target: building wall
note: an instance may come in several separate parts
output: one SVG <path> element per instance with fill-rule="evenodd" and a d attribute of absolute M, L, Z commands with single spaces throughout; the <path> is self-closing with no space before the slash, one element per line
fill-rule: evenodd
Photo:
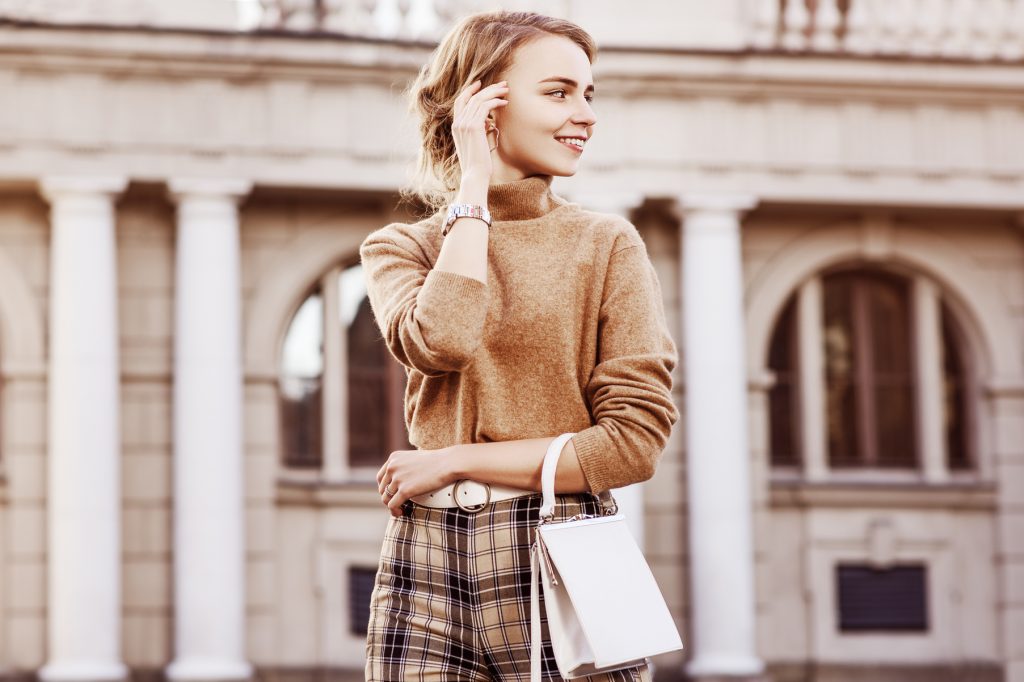
<path fill-rule="evenodd" d="M 755 390 L 751 395 L 752 456 L 754 460 L 759 648 L 768 661 L 780 663 L 959 663 L 1000 660 L 999 630 L 1019 627 L 1002 606 L 1019 598 L 1019 575 L 1000 576 L 1001 556 L 1015 552 L 1021 498 L 1019 436 L 1024 414 L 1019 397 L 991 397 L 979 432 L 984 460 L 979 490 L 960 496 L 941 489 L 879 493 L 868 487 L 794 496 L 773 485 L 767 461 L 765 416 Z M 363 640 L 347 633 L 345 571 L 349 565 L 375 566 L 386 517 L 373 494 L 357 487 L 304 494 L 281 483 L 274 366 L 287 325 L 311 283 L 331 264 L 352 258 L 366 233 L 394 217 L 374 197 L 348 201 L 255 195 L 242 209 L 243 309 L 247 365 L 246 406 L 247 637 L 251 660 L 261 666 L 360 665 Z M 174 210 L 162 193 L 145 186 L 133 189 L 118 203 L 117 220 L 122 399 L 124 657 L 131 667 L 161 668 L 172 656 L 172 529 L 171 387 L 174 263 Z M 42 376 L 16 368 L 5 377 L 3 405 L 4 534 L 0 609 L 6 665 L 31 670 L 45 663 L 46 634 L 45 385 Z M 910 214 L 894 217 L 883 259 L 937 265 L 932 273 L 968 296 L 964 312 L 979 319 L 973 349 L 988 383 L 1011 358 L 991 358 L 1002 348 L 1019 348 L 1024 327 L 1024 241 L 1016 228 L 990 216 L 952 220 Z M 868 559 L 887 540 L 896 559 L 923 559 L 930 567 L 934 630 L 927 635 L 903 637 L 899 648 L 886 646 L 886 638 L 838 636 L 833 630 L 831 563 L 840 558 Z M 760 287 L 776 286 L 775 271 L 791 276 L 792 253 L 807 249 L 799 268 L 811 273 L 865 240 L 858 217 L 772 215 L 753 215 L 744 226 L 744 266 L 749 305 L 770 298 Z M 650 562 L 682 631 L 688 632 L 684 418 L 675 431 L 654 479 L 645 484 L 647 541 Z M 23 284 L 5 288 L 2 298 L 24 293 L 35 317 L 46 318 L 48 217 L 45 205 L 30 193 L 6 195 L 0 205 L 0 256 L 9 267 L 3 277 Z M 681 346 L 678 229 L 655 203 L 634 214 L 662 283 L 669 323 Z M 754 328 L 749 343 L 765 343 L 764 329 Z M 20 325 L 8 326 L 3 338 L 23 332 Z M 678 380 L 675 393 L 680 406 L 685 388 Z M 970 299 L 984 302 L 985 311 L 972 310 Z M 683 658 L 666 656 L 663 665 L 674 666 Z"/>
<path fill-rule="evenodd" d="M 962 664 L 998 660 L 1006 655 L 999 643 L 1000 633 L 1017 628 L 1004 587 L 1014 580 L 1002 573 L 1005 557 L 1016 553 L 1017 536 L 1004 531 L 1018 508 L 1018 398 L 1006 399 L 983 387 L 997 385 L 999 376 L 1016 372 L 1022 338 L 1020 277 L 1024 269 L 1024 239 L 1010 221 L 978 214 L 953 218 L 910 212 L 890 215 L 882 232 L 870 231 L 879 216 L 773 215 L 752 218 L 744 227 L 750 355 L 764 357 L 768 321 L 804 276 L 845 259 L 860 259 L 912 267 L 948 285 L 945 292 L 962 304 L 957 311 L 970 339 L 966 351 L 980 369 L 981 399 L 977 438 L 981 460 L 978 473 L 961 489 L 929 484 L 887 485 L 883 479 L 856 484 L 786 486 L 772 480 L 768 456 L 766 403 L 755 398 L 751 415 L 755 464 L 760 648 L 769 660 L 796 662 L 809 659 L 824 663 L 925 663 Z M 923 560 L 929 568 L 928 591 L 933 629 L 925 635 L 841 635 L 836 629 L 832 565 L 839 560 L 871 561 L 875 556 L 881 560 Z"/>
<path fill-rule="evenodd" d="M 746 312 L 759 653 L 786 679 L 828 679 L 827 666 L 854 666 L 850 678 L 885 665 L 982 666 L 984 679 L 1024 680 L 1024 291 L 1024 236 L 1014 216 L 1019 206 L 1024 106 L 1015 87 L 1018 69 L 871 63 L 767 58 L 742 64 L 725 55 L 620 53 L 607 56 L 602 125 L 621 134 L 595 137 L 591 169 L 556 182 L 554 189 L 634 187 L 648 196 L 632 213 L 659 275 L 669 323 L 683 355 L 680 224 L 670 209 L 671 198 L 695 187 L 763 193 L 764 201 L 745 219 L 742 233 Z M 241 56 L 209 59 L 216 36 L 123 34 L 105 62 L 102 32 L 62 33 L 79 47 L 47 56 L 45 40 L 0 64 L 0 93 L 18 90 L 17 105 L 0 114 L 0 141 L 16 151 L 0 159 L 0 668 L 31 672 L 45 663 L 47 642 L 46 363 L 50 233 L 48 209 L 34 187 L 40 175 L 70 167 L 130 174 L 134 183 L 117 204 L 117 241 L 121 388 L 124 660 L 138 670 L 162 669 L 173 655 L 172 436 L 175 216 L 164 182 L 176 175 L 256 175 L 257 188 L 241 207 L 247 622 L 248 659 L 262 668 L 361 667 L 362 640 L 347 633 L 346 567 L 376 565 L 387 516 L 367 484 L 302 486 L 281 468 L 276 383 L 284 331 L 313 282 L 331 266 L 357 258 L 357 246 L 372 229 L 409 216 L 394 206 L 410 132 L 395 94 L 426 53 L 338 41 L 317 46 L 301 40 L 235 45 Z M 841 258 L 857 257 L 919 269 L 948 288 L 969 335 L 971 352 L 982 372 L 978 398 L 980 475 L 966 487 L 786 483 L 772 478 L 762 364 L 768 335 L 779 307 L 802 279 Z M 928 561 L 935 630 L 928 634 L 881 639 L 835 635 L 831 574 L 834 560 L 891 558 Z M 644 485 L 647 555 L 685 640 L 691 642 L 684 371 L 679 365 L 674 390 L 681 415 L 655 477 Z M 686 651 L 658 659 L 661 669 L 679 669 Z M 117 101 L 116 117 L 100 116 L 105 101 Z M 381 128 L 395 132 L 382 140 L 361 132 Z M 910 89 L 891 85 L 895 69 Z M 78 103 L 88 116 L 70 116 Z"/>
<path fill-rule="evenodd" d="M 45 528 L 46 470 L 46 378 L 43 366 L 49 271 L 47 258 L 49 230 L 45 204 L 31 193 L 5 193 L 0 201 L 0 308 L 3 314 L 0 335 L 0 367 L 4 368 L 0 399 L 0 470 L 6 479 L 0 498 L 3 508 L 0 530 L 0 556 L 4 557 L 0 589 L 0 632 L 5 638 L 0 650 L 4 655 L 4 664 L 13 668 L 36 665 L 41 656 L 40 645 L 45 624 L 46 546 Z"/>

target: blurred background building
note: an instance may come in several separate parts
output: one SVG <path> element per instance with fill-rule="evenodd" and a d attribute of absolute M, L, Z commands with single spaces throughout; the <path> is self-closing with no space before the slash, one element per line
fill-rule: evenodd
<path fill-rule="evenodd" d="M 1024 0 L 565 0 L 496 3 L 444 0 L 0 0 L 0 679 L 90 682 L 104 680 L 362 679 L 367 602 L 387 517 L 376 492 L 374 473 L 391 450 L 407 448 L 402 403 L 405 375 L 383 347 L 365 296 L 356 247 L 371 230 L 414 214 L 395 200 L 416 152 L 416 137 L 401 92 L 455 18 L 478 9 L 531 9 L 572 19 L 594 34 L 602 50 L 594 67 L 598 121 L 576 177 L 555 179 L 553 190 L 587 208 L 625 215 L 640 229 L 658 273 L 683 359 L 675 380 L 682 417 L 654 479 L 621 492 L 688 648 L 656 659 L 658 679 L 1024 681 Z"/>

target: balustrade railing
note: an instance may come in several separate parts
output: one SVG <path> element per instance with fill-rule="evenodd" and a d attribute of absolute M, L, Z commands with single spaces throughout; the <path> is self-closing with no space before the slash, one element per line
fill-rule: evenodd
<path fill-rule="evenodd" d="M 885 55 L 929 56 L 977 59 L 1021 59 L 1024 55 L 1024 0 L 747 0 L 749 44 L 755 48 Z"/>
<path fill-rule="evenodd" d="M 761 49 L 844 53 L 1014 60 L 1024 58 L 1024 0 L 744 0 L 742 17 L 723 12 L 722 22 L 739 21 L 748 46 Z M 555 5 L 566 5 L 558 9 L 571 10 L 569 3 L 529 1 L 489 3 L 478 0 L 259 0 L 262 12 L 258 25 L 263 28 L 333 31 L 383 37 L 436 40 L 459 15 L 499 6 L 550 12 Z M 685 5 L 671 15 L 672 20 L 686 21 Z M 571 19 L 571 11 L 562 15 Z"/>
<path fill-rule="evenodd" d="M 251 29 L 334 33 L 400 40 L 436 41 L 460 17 L 473 12 L 501 8 L 537 11 L 582 21 L 601 45 L 624 44 L 650 47 L 777 50 L 798 52 L 952 58 L 980 60 L 1024 60 L 1024 0 L 738 0 L 734 2 L 665 0 L 660 14 L 637 17 L 637 22 L 656 22 L 657 32 L 622 25 L 621 14 L 629 9 L 616 0 L 0 0 L 0 18 L 38 22 L 140 25 L 211 28 L 227 28 L 233 15 L 243 31 Z M 679 30 L 665 29 L 675 22 Z"/>
<path fill-rule="evenodd" d="M 482 10 L 481 2 L 473 0 L 259 0 L 260 12 L 258 27 L 302 31 L 325 31 L 377 37 L 435 41 L 460 15 Z"/>

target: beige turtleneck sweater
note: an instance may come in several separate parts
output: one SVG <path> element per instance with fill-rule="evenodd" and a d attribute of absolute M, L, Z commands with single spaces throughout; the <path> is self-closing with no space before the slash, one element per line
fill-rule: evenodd
<path fill-rule="evenodd" d="M 678 362 L 677 348 L 666 325 L 660 284 L 637 229 L 624 217 L 585 210 L 551 192 L 551 175 L 539 175 L 489 186 L 487 204 L 493 220 L 489 233 L 487 283 L 456 273 L 433 269 L 442 245 L 441 226 L 445 210 L 412 224 L 392 223 L 372 232 L 359 247 L 369 299 L 377 323 L 392 355 L 406 368 L 405 419 L 411 443 L 420 449 L 438 449 L 457 444 L 552 437 L 574 431 L 573 443 L 583 472 L 593 492 L 650 479 L 679 413 L 673 401 L 671 373 Z"/>

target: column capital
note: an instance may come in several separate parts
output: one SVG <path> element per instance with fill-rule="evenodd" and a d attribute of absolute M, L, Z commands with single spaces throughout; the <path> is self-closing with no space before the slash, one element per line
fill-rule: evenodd
<path fill-rule="evenodd" d="M 239 202 L 249 194 L 253 186 L 253 182 L 247 179 L 237 178 L 195 178 L 172 178 L 167 181 L 168 194 L 173 202 L 178 203 L 187 198 L 202 197 L 200 198 L 228 199 Z"/>
<path fill-rule="evenodd" d="M 688 216 L 698 213 L 724 213 L 741 215 L 755 207 L 760 200 L 756 195 L 747 193 L 704 192 L 687 192 L 675 196 L 672 207 L 681 221 L 685 221 Z"/>
<path fill-rule="evenodd" d="M 87 196 L 102 196 L 113 197 L 119 195 L 127 188 L 128 178 L 124 176 L 74 176 L 54 175 L 41 178 L 38 184 L 40 193 L 48 202 L 52 203 L 61 198 L 72 196 L 78 197 Z"/>
<path fill-rule="evenodd" d="M 586 209 L 628 217 L 631 211 L 642 205 L 646 197 L 645 193 L 638 191 L 614 191 L 601 193 L 589 191 L 566 193 L 569 199 Z"/>

